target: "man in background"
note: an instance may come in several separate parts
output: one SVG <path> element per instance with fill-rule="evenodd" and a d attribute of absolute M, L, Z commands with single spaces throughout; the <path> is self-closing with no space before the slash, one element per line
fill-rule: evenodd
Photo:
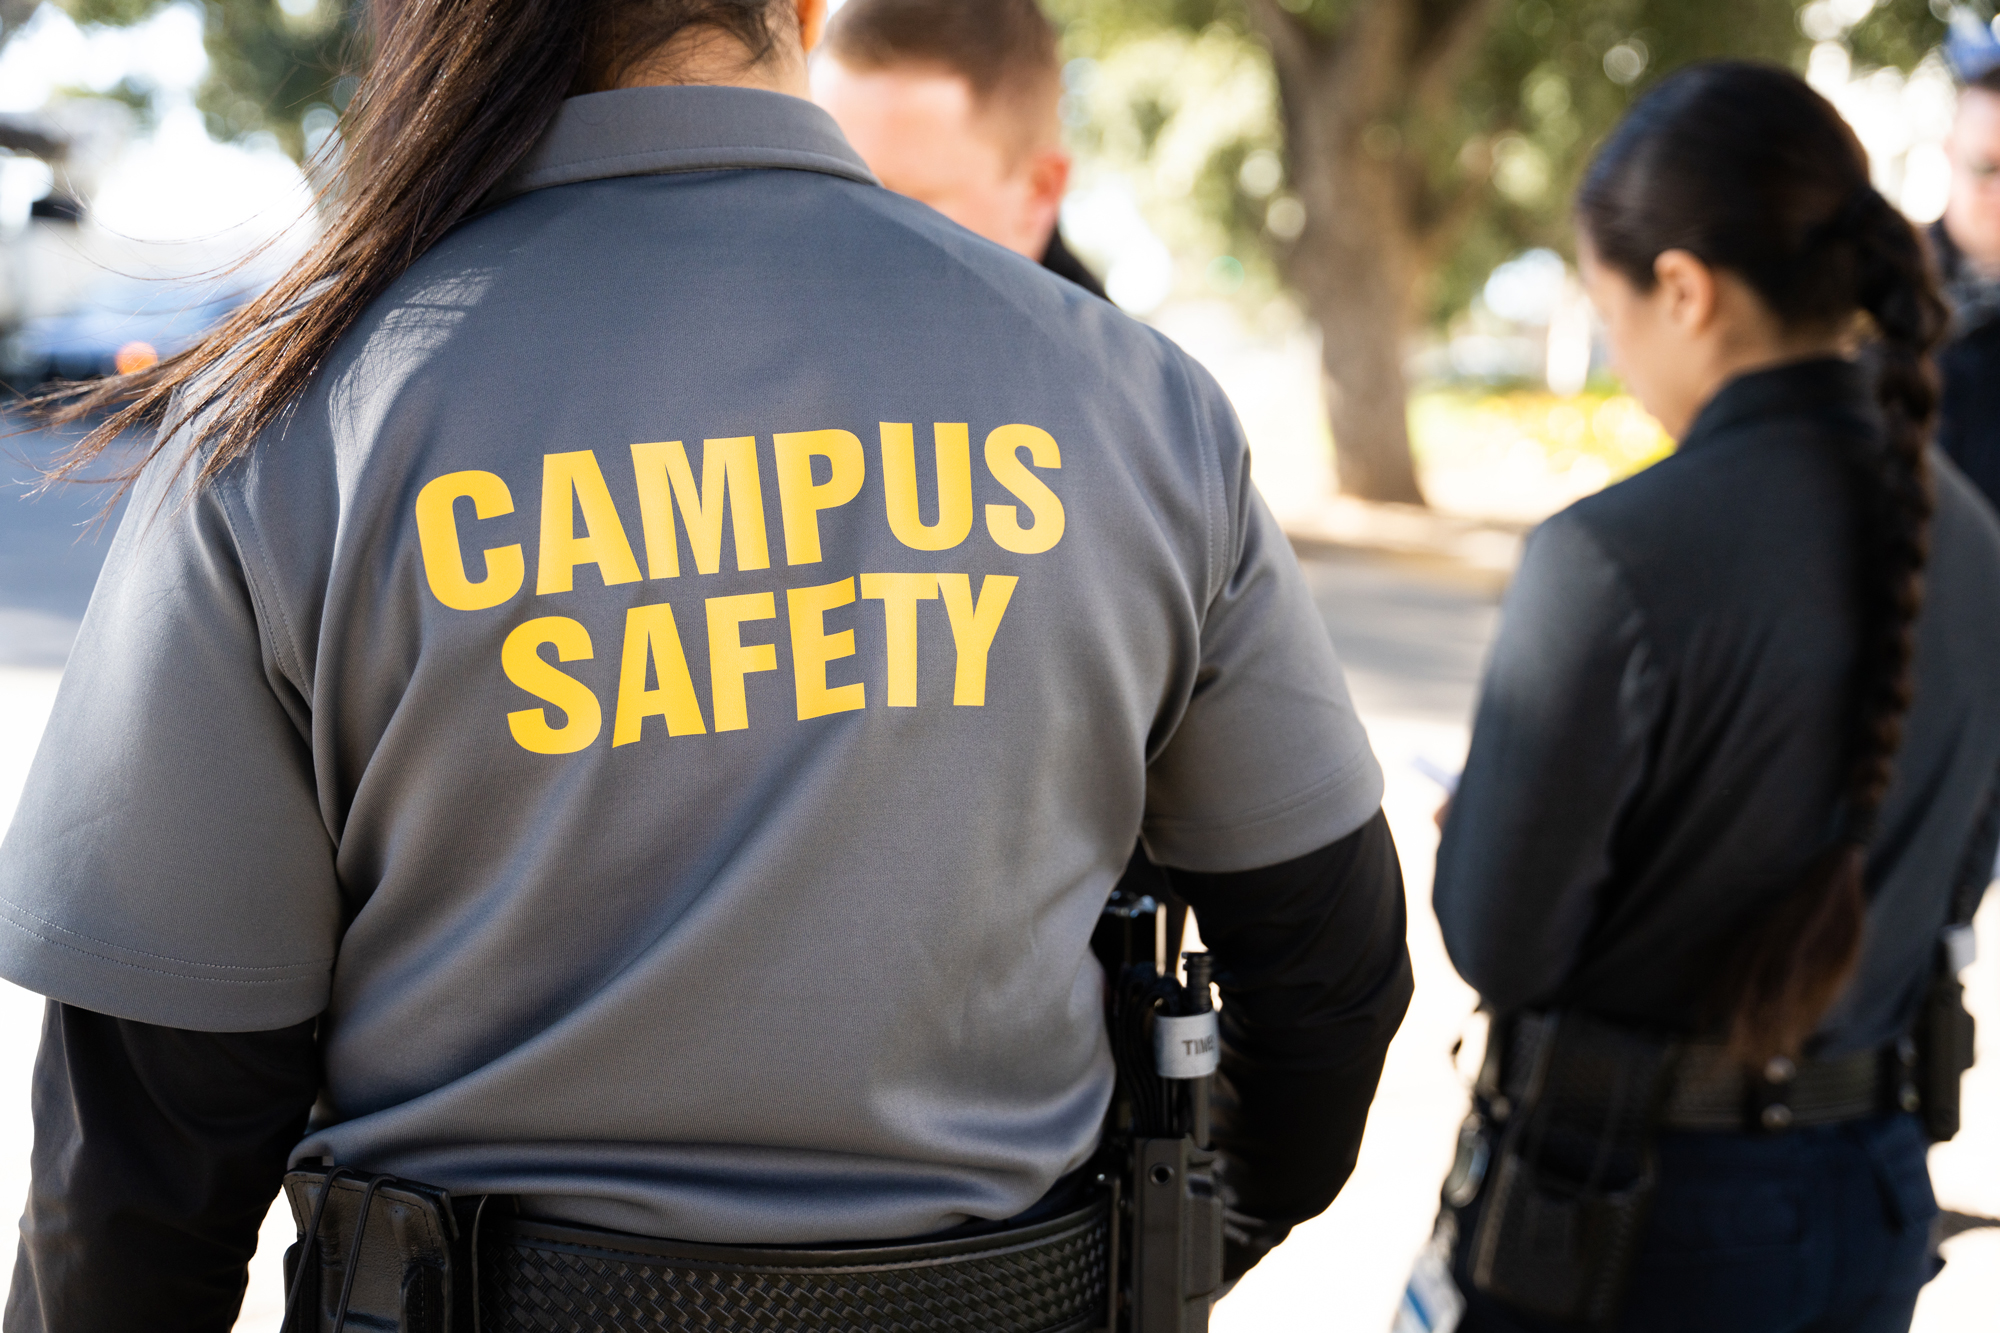
<path fill-rule="evenodd" d="M 849 0 L 832 19 L 811 77 L 815 99 L 832 115 L 850 142 L 887 187 L 929 205 L 977 234 L 1030 258 L 1101 297 L 1104 290 L 1062 242 L 1057 219 L 1072 163 L 1062 144 L 1059 106 L 1062 90 L 1056 31 L 1034 0 Z"/>
<path fill-rule="evenodd" d="M 1946 54 L 1963 87 L 1946 147 L 1952 171 L 1948 206 L 1930 232 L 1954 315 L 1949 341 L 1937 356 L 1944 383 L 1938 437 L 1941 446 L 1990 501 L 2000 507 L 2000 41 L 1987 23 L 1962 9 L 1954 13 Z"/>

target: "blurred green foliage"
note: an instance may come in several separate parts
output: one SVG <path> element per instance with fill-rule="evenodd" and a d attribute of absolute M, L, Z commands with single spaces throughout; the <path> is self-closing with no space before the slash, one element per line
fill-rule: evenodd
<path fill-rule="evenodd" d="M 1498 0 L 1487 39 L 1461 82 L 1448 120 L 1422 127 L 1431 172 L 1447 170 L 1453 145 L 1482 147 L 1490 161 L 1491 188 L 1433 278 L 1428 313 L 1434 318 L 1461 308 L 1495 265 L 1525 247 L 1539 244 L 1569 252 L 1568 203 L 1592 149 L 1641 90 L 1662 74 L 1693 60 L 1723 56 L 1770 60 L 1801 66 L 1808 44 L 1799 29 L 1792 0 Z"/>
<path fill-rule="evenodd" d="M 1568 250 L 1567 201 L 1592 147 L 1646 84 L 1686 61 L 1723 54 L 1802 65 L 1808 47 L 1796 0 L 1492 0 L 1486 31 L 1444 106 L 1412 104 L 1367 130 L 1366 151 L 1405 162 L 1438 200 L 1469 199 L 1433 269 L 1424 314 L 1435 322 L 1461 309 L 1496 264 L 1529 245 Z M 1280 284 L 1272 253 L 1298 214 L 1284 187 L 1277 79 L 1247 20 L 1244 0 L 1044 0 L 1063 28 L 1069 93 L 1065 112 L 1083 167 L 1078 186 L 1089 189 L 1095 175 L 1122 177 L 1154 229 L 1217 294 L 1266 299 Z M 228 140 L 268 130 L 295 158 L 305 155 L 314 108 L 342 109 L 351 93 L 364 0 L 206 0 L 206 42 L 212 65 L 199 99 L 213 134 Z M 1933 0 L 1881 0 L 1846 37 L 1859 63 L 1912 67 L 1942 37 Z M 1276 0 L 1320 33 L 1336 38 L 1349 13 L 1362 3 L 1406 3 L 1420 32 L 1434 0 Z M 170 0 L 57 0 L 79 22 L 126 24 L 146 18 Z M 144 89 L 122 89 L 121 100 L 138 102 Z"/>
<path fill-rule="evenodd" d="M 1942 0 L 1878 0 L 1874 10 L 1848 33 L 1845 39 L 1858 64 L 1866 66 L 1893 66 L 1908 71 L 1944 40 L 1945 22 L 1939 11 L 1949 12 Z M 1992 7 L 1990 3 L 1975 3 L 1972 8 L 1990 18 Z"/>
<path fill-rule="evenodd" d="M 1572 251 L 1567 205 L 1592 149 L 1639 92 L 1666 72 L 1693 60 L 1724 56 L 1775 61 L 1802 69 L 1810 47 L 1797 0 L 1492 0 L 1485 32 L 1442 106 L 1410 104 L 1366 131 L 1364 149 L 1377 157 L 1400 159 L 1437 201 L 1471 201 L 1451 223 L 1429 280 L 1422 315 L 1436 323 L 1460 311 L 1498 263 L 1532 245 Z M 1074 143 L 1089 168 L 1126 177 L 1154 230 L 1195 269 L 1224 254 L 1241 263 L 1244 295 L 1259 297 L 1277 286 L 1272 239 L 1284 239 L 1285 183 L 1268 171 L 1273 155 L 1282 159 L 1276 80 L 1247 20 L 1244 0 L 1046 0 L 1065 25 L 1065 54 L 1071 58 L 1067 114 Z M 1884 0 L 1846 36 L 1858 63 L 1912 67 L 1942 39 L 1943 26 L 1928 0 Z M 1346 15 L 1365 0 L 1278 0 L 1317 31 L 1337 38 Z M 1420 32 L 1430 0 L 1386 0 L 1411 5 Z M 1246 96 L 1261 79 L 1265 100 L 1258 108 Z"/>
<path fill-rule="evenodd" d="M 364 5 L 358 0 L 206 0 L 205 39 L 211 67 L 197 99 L 213 136 L 232 141 L 259 132 L 270 132 L 293 158 L 302 158 L 308 148 L 306 118 L 315 107 L 342 108 L 355 86 L 348 72 L 355 67 L 357 26 Z M 78 23 L 130 24 L 148 17 L 171 0 L 57 0 Z"/>
<path fill-rule="evenodd" d="M 158 115 L 154 87 L 126 76 L 108 89 L 72 87 L 60 89 L 57 96 L 68 98 L 86 97 L 107 99 L 124 105 L 133 112 L 133 123 L 140 132 L 149 132 L 157 125 Z"/>
<path fill-rule="evenodd" d="M 1079 163 L 1072 188 L 1086 192 L 1115 180 L 1131 190 L 1143 216 L 1177 257 L 1206 273 L 1220 294 L 1267 298 L 1276 291 L 1277 275 L 1268 249 L 1255 239 L 1263 234 L 1267 207 L 1282 185 L 1275 76 L 1261 48 L 1223 21 L 1187 27 L 1131 23 L 1144 4 L 1107 7 L 1118 28 L 1086 20 L 1072 24 L 1066 33 L 1065 118 Z"/>

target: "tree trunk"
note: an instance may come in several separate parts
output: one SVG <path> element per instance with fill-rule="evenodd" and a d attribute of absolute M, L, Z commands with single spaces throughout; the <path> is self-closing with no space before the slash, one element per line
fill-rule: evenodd
<path fill-rule="evenodd" d="M 1272 0 L 1250 0 L 1252 24 L 1270 47 L 1278 82 L 1290 182 L 1305 210 L 1305 229 L 1281 259 L 1287 276 L 1321 330 L 1326 399 L 1341 492 L 1370 500 L 1424 505 L 1409 438 L 1403 351 L 1434 238 L 1428 234 L 1421 178 L 1392 132 L 1406 108 L 1440 86 L 1482 30 L 1492 0 L 1356 0 L 1335 32 L 1318 33 Z"/>
<path fill-rule="evenodd" d="M 1294 156 L 1295 184 L 1309 220 L 1289 267 L 1293 283 L 1321 332 L 1323 382 L 1341 492 L 1369 500 L 1424 504 L 1411 450 L 1404 365 L 1405 341 L 1411 324 L 1412 258 L 1378 163 L 1348 161 L 1321 142 Z"/>

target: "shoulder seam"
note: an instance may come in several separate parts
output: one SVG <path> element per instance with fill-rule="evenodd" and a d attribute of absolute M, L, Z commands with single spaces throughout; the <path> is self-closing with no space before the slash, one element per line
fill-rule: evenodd
<path fill-rule="evenodd" d="M 1205 581 L 1204 612 L 1219 594 L 1227 575 L 1219 571 L 1223 564 L 1217 553 L 1217 521 L 1220 516 L 1226 533 L 1228 501 L 1226 480 L 1222 477 L 1221 461 L 1217 454 L 1218 444 L 1208 426 L 1200 399 L 1187 366 L 1188 353 L 1162 338 L 1183 392 L 1197 441 L 1204 497 Z"/>
<path fill-rule="evenodd" d="M 1549 521 L 1567 518 L 1567 524 L 1574 528 L 1611 573 L 1612 581 L 1629 606 L 1635 622 L 1635 636 L 1639 650 L 1644 652 L 1656 670 L 1671 679 L 1677 677 L 1677 664 L 1662 651 L 1662 641 L 1654 631 L 1650 609 L 1632 581 L 1624 564 L 1607 549 L 1588 520 L 1574 513 L 1573 509 L 1560 512 Z"/>
<path fill-rule="evenodd" d="M 257 527 L 245 508 L 240 526 L 232 507 L 233 492 L 223 489 L 231 479 L 224 476 L 215 482 L 217 507 L 241 558 L 245 583 L 260 621 L 272 627 L 271 646 L 280 668 L 309 702 L 312 695 L 306 688 L 302 654 L 282 601 L 273 590 L 267 590 L 261 567 L 262 552 L 245 539 L 245 528 L 254 536 Z"/>
<path fill-rule="evenodd" d="M 1545 522 L 1550 523 L 1561 521 L 1576 531 L 1611 572 L 1619 589 L 1640 619 L 1642 631 L 1649 641 L 1653 640 L 1650 612 L 1632 582 L 1622 561 L 1613 555 L 1599 538 L 1590 521 L 1572 509 L 1559 513 Z"/>

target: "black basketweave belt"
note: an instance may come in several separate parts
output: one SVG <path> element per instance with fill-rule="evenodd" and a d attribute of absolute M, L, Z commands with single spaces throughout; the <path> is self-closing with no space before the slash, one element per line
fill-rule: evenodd
<path fill-rule="evenodd" d="M 713 1246 L 647 1239 L 517 1218 L 503 1219 L 479 1245 L 480 1333 L 701 1333 L 832 1332 L 1079 1333 L 1106 1325 L 1111 1210 L 1106 1199 L 1032 1226 L 965 1239 L 869 1248 L 793 1249 Z"/>
<path fill-rule="evenodd" d="M 1872 1050 L 1827 1060 L 1774 1058 L 1760 1071 L 1747 1071 L 1718 1043 L 1688 1043 L 1681 1047 L 1660 1123 L 1666 1129 L 1706 1131 L 1775 1131 L 1861 1119 L 1899 1109 L 1915 1109 L 1915 1045 L 1906 1041 L 1886 1050 Z"/>
<path fill-rule="evenodd" d="M 285 1182 L 302 1238 L 287 1255 L 287 1333 L 388 1333 L 1036 1333 L 1086 1333 L 1109 1325 L 1115 1223 L 1111 1192 L 1079 1172 L 1019 1219 L 911 1242 L 814 1247 L 729 1246 L 657 1239 L 520 1217 L 505 1196 L 455 1198 L 420 1182 L 342 1169 L 292 1171 Z"/>

